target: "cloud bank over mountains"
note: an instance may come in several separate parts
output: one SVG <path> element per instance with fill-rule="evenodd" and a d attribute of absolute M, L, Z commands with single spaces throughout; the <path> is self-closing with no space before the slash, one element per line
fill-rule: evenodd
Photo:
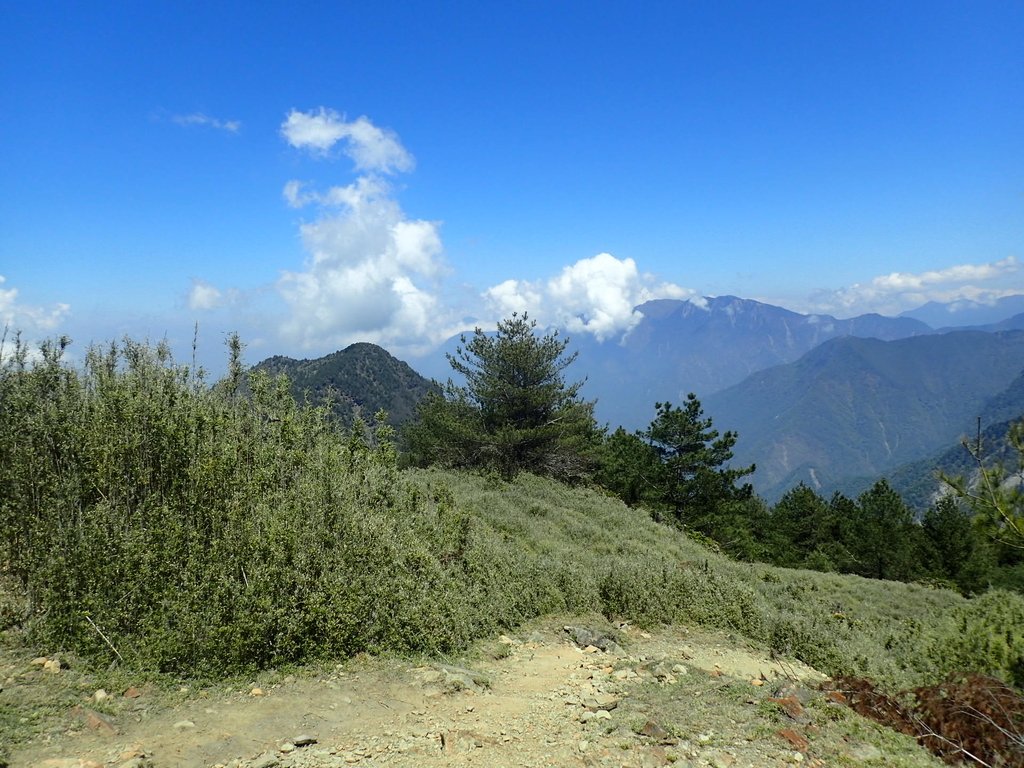
<path fill-rule="evenodd" d="M 656 298 L 689 299 L 701 304 L 701 293 L 642 271 L 635 260 L 602 252 L 555 269 L 547 276 L 528 280 L 513 274 L 494 286 L 475 289 L 475 299 L 452 301 L 453 270 L 445 260 L 440 221 L 409 218 L 398 202 L 395 177 L 413 172 L 417 162 L 394 131 L 377 126 L 366 115 L 352 119 L 323 106 L 309 111 L 290 110 L 279 127 L 280 137 L 289 147 L 334 173 L 339 160 L 350 160 L 355 175 L 344 184 L 324 186 L 308 179 L 288 179 L 281 188 L 284 204 L 309 216 L 297 225 L 306 258 L 300 267 L 283 267 L 274 285 L 254 288 L 217 286 L 195 277 L 186 298 L 191 312 L 239 311 L 248 303 L 272 297 L 278 307 L 264 314 L 267 326 L 255 329 L 260 336 L 277 338 L 277 344 L 321 354 L 360 340 L 415 354 L 429 350 L 452 335 L 479 326 L 488 329 L 513 312 L 527 312 L 543 325 L 563 328 L 573 333 L 589 333 L 601 341 L 617 341 L 641 320 L 635 306 Z M 1024 290 L 1005 287 L 1022 266 L 1015 257 L 989 263 L 965 264 L 919 273 L 895 272 L 835 290 L 819 291 L 800 306 L 753 296 L 794 309 L 843 317 L 870 312 L 891 315 L 928 303 L 967 300 L 986 303 Z M 189 123 L 226 127 L 200 115 L 187 118 Z"/>
<path fill-rule="evenodd" d="M 1024 292 L 1022 288 L 1006 288 L 992 283 L 1019 273 L 1022 264 L 1015 256 L 1009 256 L 998 261 L 979 264 L 963 264 L 916 274 L 897 272 L 875 277 L 868 283 L 852 285 L 838 290 L 821 292 L 810 298 L 810 311 L 843 316 L 873 312 L 885 315 L 895 315 L 929 302 L 948 303 L 959 301 L 969 301 L 985 304 L 994 304 L 999 298 Z"/>
<path fill-rule="evenodd" d="M 529 281 L 509 279 L 484 291 L 490 307 L 499 318 L 514 312 L 528 312 L 546 325 L 558 326 L 577 333 L 591 333 L 600 341 L 621 336 L 638 323 L 642 316 L 634 307 L 649 300 L 658 298 L 693 299 L 699 298 L 698 292 L 669 283 L 660 282 L 652 275 L 640 273 L 634 260 L 630 258 L 620 260 L 608 253 L 601 253 L 591 258 L 586 258 L 563 268 L 559 274 L 545 281 Z"/>

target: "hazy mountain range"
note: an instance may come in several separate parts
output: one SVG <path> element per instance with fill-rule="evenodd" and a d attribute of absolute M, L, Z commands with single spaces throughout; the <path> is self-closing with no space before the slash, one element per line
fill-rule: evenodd
<path fill-rule="evenodd" d="M 1006 297 L 994 306 L 930 304 L 896 318 L 872 314 L 842 320 L 828 315 L 806 315 L 753 300 L 724 296 L 700 301 L 657 300 L 639 306 L 643 318 L 621 341 L 598 342 L 585 333 L 570 338 L 579 359 L 566 373 L 571 379 L 587 378 L 583 394 L 597 401 L 596 416 L 611 427 L 643 428 L 653 419 L 655 401 L 682 402 L 688 392 L 695 391 L 718 428 L 738 431 L 737 463 L 756 463 L 755 488 L 771 499 L 801 481 L 828 493 L 835 489 L 856 489 L 888 472 L 913 493 L 925 494 L 930 479 L 921 480 L 919 462 L 934 461 L 942 450 L 955 450 L 961 435 L 972 433 L 980 415 L 985 427 L 1024 417 L 1024 296 Z M 416 402 L 432 387 L 431 382 L 375 345 L 358 344 L 315 361 L 273 357 L 256 366 L 291 376 L 295 392 L 320 399 L 330 394 L 335 412 L 346 422 L 356 407 L 366 419 L 379 407 L 388 410 L 395 425 L 412 417 Z M 444 354 L 454 352 L 460 341 L 454 337 L 431 358 L 415 362 L 418 369 L 441 381 L 451 373 Z M 973 330 L 950 330 L 954 320 Z"/>
<path fill-rule="evenodd" d="M 970 432 L 989 401 L 1007 393 L 1024 368 L 1024 331 L 997 332 L 957 331 L 892 341 L 847 337 L 827 341 L 795 362 L 761 371 L 703 401 L 707 412 L 719 423 L 740 433 L 735 459 L 742 463 L 757 462 L 755 487 L 769 499 L 800 482 L 819 489 L 832 490 L 849 477 L 872 477 L 955 444 L 961 436 Z M 1013 407 L 1017 416 L 1024 415 L 1024 401 L 1018 398 Z"/>

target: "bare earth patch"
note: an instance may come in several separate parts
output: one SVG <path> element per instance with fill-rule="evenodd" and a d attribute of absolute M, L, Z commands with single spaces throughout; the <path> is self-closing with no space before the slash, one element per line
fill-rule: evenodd
<path fill-rule="evenodd" d="M 829 701 L 816 687 L 824 676 L 797 662 L 775 659 L 724 635 L 674 627 L 650 633 L 626 626 L 613 627 L 592 618 L 575 625 L 539 624 L 477 647 L 472 655 L 451 664 L 365 659 L 289 675 L 270 673 L 230 688 L 172 691 L 144 687 L 114 691 L 99 701 L 87 678 L 73 682 L 74 671 L 46 672 L 26 659 L 6 660 L 0 706 L 11 706 L 53 688 L 58 701 L 50 722 L 21 724 L 36 730 L 11 749 L 10 768 L 145 767 L 320 768 L 330 766 L 638 766 L 685 766 L 878 765 L 939 765 L 908 738 L 889 733 Z"/>

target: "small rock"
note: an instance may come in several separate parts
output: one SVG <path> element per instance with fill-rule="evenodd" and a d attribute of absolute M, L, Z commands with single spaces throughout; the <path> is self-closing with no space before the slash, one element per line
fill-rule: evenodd
<path fill-rule="evenodd" d="M 176 730 L 186 730 L 190 729 L 195 728 L 195 722 L 188 720 L 182 720 L 174 723 L 173 728 Z"/>
<path fill-rule="evenodd" d="M 289 742 L 285 742 L 279 746 L 278 751 L 284 754 L 289 754 L 296 750 L 296 745 Z"/>
<path fill-rule="evenodd" d="M 110 719 L 91 710 L 76 706 L 71 711 L 72 716 L 80 719 L 88 729 L 109 735 L 115 735 L 118 729 Z"/>
<path fill-rule="evenodd" d="M 763 686 L 765 681 L 759 678 L 756 678 L 751 680 L 751 685 L 756 686 L 754 687 L 759 687 Z"/>
<path fill-rule="evenodd" d="M 809 742 L 804 736 L 792 729 L 782 729 L 777 731 L 777 735 L 787 741 L 796 749 L 802 752 L 806 750 L 809 746 Z"/>
<path fill-rule="evenodd" d="M 41 657 L 37 657 L 31 660 L 30 665 L 34 666 L 38 666 L 42 667 L 49 661 L 48 657 L 42 656 Z"/>
<path fill-rule="evenodd" d="M 442 749 L 445 754 L 451 754 L 459 752 L 470 752 L 483 746 L 481 739 L 477 734 L 466 731 L 449 731 L 441 734 Z"/>
<path fill-rule="evenodd" d="M 596 718 L 596 713 L 592 710 L 585 710 L 580 716 L 580 722 L 585 723 L 590 722 Z"/>
<path fill-rule="evenodd" d="M 602 720 L 600 719 L 606 720 L 611 719 L 612 715 L 608 710 L 601 709 L 594 712 L 596 719 Z"/>
<path fill-rule="evenodd" d="M 672 668 L 672 672 L 677 675 L 687 675 L 689 671 L 687 667 L 682 664 L 675 664 Z"/>
<path fill-rule="evenodd" d="M 52 674 L 56 674 L 60 672 L 62 667 L 61 661 L 58 659 L 48 659 L 43 665 L 43 671 Z"/>
<path fill-rule="evenodd" d="M 104 689 L 99 689 L 93 694 L 92 698 L 96 703 L 100 703 L 110 698 L 110 694 Z"/>
<path fill-rule="evenodd" d="M 253 697 L 261 697 L 265 695 L 265 691 L 259 687 L 252 687 L 250 691 L 249 690 L 249 695 Z"/>
<path fill-rule="evenodd" d="M 281 764 L 278 757 L 272 753 L 267 752 L 261 755 L 252 761 L 250 768 L 275 768 Z"/>
<path fill-rule="evenodd" d="M 140 745 L 130 745 L 120 752 L 117 759 L 120 761 L 126 761 L 138 758 L 144 758 L 148 755 Z"/>
<path fill-rule="evenodd" d="M 291 740 L 296 747 L 306 747 L 317 743 L 318 741 L 315 737 L 303 734 Z"/>
<path fill-rule="evenodd" d="M 125 690 L 123 694 L 124 697 L 130 699 L 134 699 L 138 698 L 142 695 L 142 691 L 136 687 L 132 686 Z"/>
<path fill-rule="evenodd" d="M 653 721 L 648 720 L 639 731 L 640 735 L 654 739 L 660 742 L 670 739 L 671 735 L 664 727 Z"/>
<path fill-rule="evenodd" d="M 793 720 L 801 723 L 808 722 L 803 706 L 795 696 L 792 695 L 781 698 L 769 698 L 768 701 L 777 705 Z"/>
<path fill-rule="evenodd" d="M 657 746 L 642 750 L 639 759 L 639 764 L 640 768 L 660 768 L 673 764 L 663 747 Z"/>
<path fill-rule="evenodd" d="M 582 705 L 588 709 L 597 711 L 604 710 L 609 711 L 615 709 L 619 703 L 619 699 L 613 695 L 607 694 L 596 694 L 595 696 L 584 699 Z"/>

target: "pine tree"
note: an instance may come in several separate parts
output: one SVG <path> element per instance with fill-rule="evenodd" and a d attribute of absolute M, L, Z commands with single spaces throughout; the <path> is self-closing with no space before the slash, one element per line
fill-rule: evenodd
<path fill-rule="evenodd" d="M 535 322 L 524 313 L 499 322 L 494 336 L 477 328 L 471 338 L 463 336 L 455 355 L 447 355 L 451 367 L 466 383 L 457 386 L 450 378 L 440 395 L 428 397 L 420 407 L 419 421 L 407 430 L 407 443 L 415 461 L 457 467 L 479 467 L 499 472 L 505 478 L 526 471 L 572 481 L 590 474 L 588 455 L 598 435 L 593 416 L 593 403 L 583 401 L 579 394 L 584 381 L 567 383 L 563 373 L 576 360 L 576 353 L 567 354 L 568 340 L 559 338 L 557 331 L 538 337 Z"/>
<path fill-rule="evenodd" d="M 736 482 L 755 471 L 755 466 L 732 468 L 728 466 L 738 435 L 730 431 L 721 434 L 712 427 L 712 418 L 704 416 L 702 405 L 694 393 L 689 393 L 684 407 L 676 407 L 669 403 L 656 403 L 657 418 L 641 434 L 656 451 L 661 461 L 660 501 L 680 523 L 690 523 L 715 513 L 720 502 L 744 500 L 752 496 L 752 488 L 748 483 L 737 487 Z"/>

